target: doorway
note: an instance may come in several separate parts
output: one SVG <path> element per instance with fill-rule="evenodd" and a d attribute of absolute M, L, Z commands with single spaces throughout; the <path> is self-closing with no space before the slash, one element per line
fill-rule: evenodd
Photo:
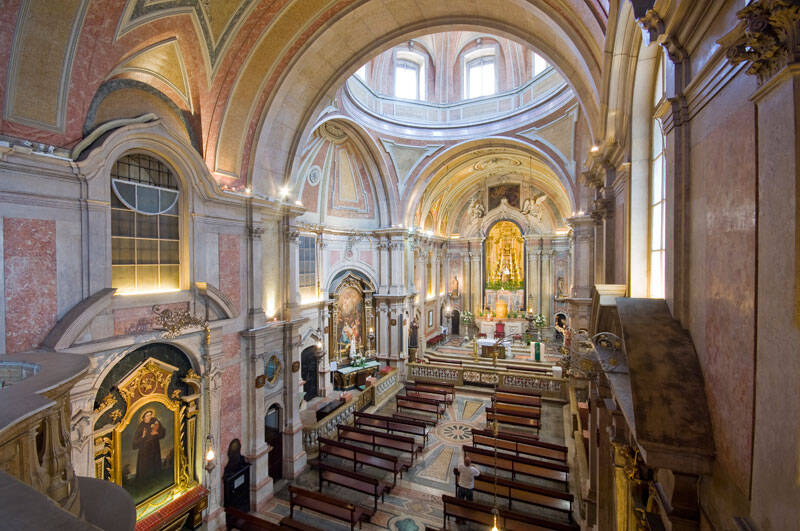
<path fill-rule="evenodd" d="M 275 481 L 282 479 L 282 436 L 280 428 L 280 407 L 274 403 L 268 410 L 265 419 L 265 442 L 272 448 L 269 452 L 268 457 L 268 475 Z"/>
<path fill-rule="evenodd" d="M 451 324 L 452 334 L 457 336 L 460 335 L 460 312 L 457 310 L 453 310 L 452 315 L 452 320 Z"/>
<path fill-rule="evenodd" d="M 305 401 L 309 401 L 316 397 L 318 393 L 318 375 L 316 354 L 318 351 L 317 347 L 312 346 L 303 350 L 301 354 L 301 377 L 305 382 L 303 388 Z"/>

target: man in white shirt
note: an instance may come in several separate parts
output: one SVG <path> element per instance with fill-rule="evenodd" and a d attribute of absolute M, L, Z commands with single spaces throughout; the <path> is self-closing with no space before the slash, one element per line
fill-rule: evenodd
<path fill-rule="evenodd" d="M 473 501 L 474 478 L 480 475 L 480 470 L 476 467 L 471 465 L 471 461 L 469 457 L 465 455 L 464 459 L 464 463 L 457 467 L 458 472 L 458 476 L 456 494 L 458 498 L 464 499 L 469 501 Z"/>

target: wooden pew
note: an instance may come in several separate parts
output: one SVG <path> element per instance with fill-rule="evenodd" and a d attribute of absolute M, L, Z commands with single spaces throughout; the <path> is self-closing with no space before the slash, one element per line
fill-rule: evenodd
<path fill-rule="evenodd" d="M 290 498 L 290 518 L 293 519 L 295 506 L 308 509 L 349 523 L 351 531 L 355 529 L 357 523 L 361 529 L 361 522 L 368 518 L 362 507 L 357 506 L 341 499 L 317 492 L 303 489 L 291 485 L 289 486 Z"/>
<path fill-rule="evenodd" d="M 414 382 L 409 384 L 421 391 L 433 391 L 444 392 L 448 398 L 452 401 L 455 397 L 455 387 L 453 384 L 441 383 L 432 383 L 418 382 Z"/>
<path fill-rule="evenodd" d="M 393 413 L 391 418 L 401 421 L 409 420 L 419 422 L 421 422 L 430 427 L 435 427 L 437 424 L 437 422 L 429 418 L 425 418 L 418 416 L 397 413 Z"/>
<path fill-rule="evenodd" d="M 483 473 L 474 479 L 474 490 L 496 496 L 507 501 L 508 509 L 513 509 L 513 502 L 522 502 L 554 510 L 563 513 L 568 521 L 571 521 L 571 517 L 573 496 L 568 493 L 511 480 Z M 453 471 L 455 476 L 456 486 L 458 481 L 459 472 L 456 467 Z"/>
<path fill-rule="evenodd" d="M 355 426 L 362 427 L 364 426 L 388 430 L 389 433 L 396 432 L 423 437 L 423 448 L 427 442 L 428 434 L 428 428 L 427 424 L 416 420 L 401 420 L 388 416 L 357 412 L 354 412 Z"/>
<path fill-rule="evenodd" d="M 497 525 L 505 531 L 541 531 L 546 530 L 571 531 L 579 528 L 572 524 L 566 524 L 535 516 L 527 515 L 501 508 L 498 512 Z M 444 528 L 446 528 L 448 516 L 471 521 L 489 527 L 493 525 L 493 517 L 491 505 L 464 500 L 447 495 L 442 495 Z"/>
<path fill-rule="evenodd" d="M 445 404 L 441 401 L 422 398 L 418 398 L 401 395 L 396 395 L 395 397 L 397 410 L 401 408 L 427 412 L 436 414 L 437 420 L 443 415 L 445 408 Z"/>
<path fill-rule="evenodd" d="M 541 395 L 526 395 L 515 393 L 498 391 L 493 396 L 493 401 L 498 403 L 522 405 L 541 407 Z"/>
<path fill-rule="evenodd" d="M 498 414 L 514 415 L 529 418 L 534 418 L 539 419 L 541 416 L 541 408 L 534 406 L 529 406 L 499 403 L 494 403 L 492 407 Z"/>
<path fill-rule="evenodd" d="M 413 437 L 407 437 L 345 425 L 337 425 L 337 437 L 340 441 L 345 440 L 353 442 L 363 442 L 372 446 L 373 450 L 377 447 L 388 448 L 405 452 L 410 453 L 410 459 L 405 464 L 409 467 L 413 466 L 416 455 L 422 448 Z"/>
<path fill-rule="evenodd" d="M 511 394 L 524 396 L 531 397 L 537 397 L 541 400 L 541 393 L 534 391 L 529 391 L 517 389 L 512 390 L 507 390 L 497 391 L 506 394 Z"/>
<path fill-rule="evenodd" d="M 450 391 L 443 389 L 428 388 L 427 386 L 406 385 L 404 390 L 406 396 L 410 396 L 433 399 L 443 401 L 448 404 L 452 403 L 453 399 Z"/>
<path fill-rule="evenodd" d="M 366 465 L 393 473 L 393 481 L 391 487 L 392 489 L 396 484 L 397 476 L 399 472 L 401 479 L 404 470 L 408 468 L 406 464 L 402 463 L 398 457 L 393 455 L 383 453 L 342 442 L 319 437 L 319 446 L 320 460 L 325 455 L 333 455 L 353 462 L 353 471 L 355 472 L 358 465 Z"/>
<path fill-rule="evenodd" d="M 280 525 L 268 521 L 255 515 L 241 511 L 232 507 L 225 507 L 226 519 L 226 526 L 229 528 L 235 528 L 241 531 L 258 531 L 262 530 L 269 531 L 278 531 L 283 529 Z"/>
<path fill-rule="evenodd" d="M 498 450 L 502 450 L 514 453 L 516 455 L 543 458 L 566 463 L 568 450 L 565 446 L 544 442 L 532 437 L 499 431 L 496 437 L 491 429 L 480 430 L 472 428 L 473 446 L 487 446 L 491 448 L 497 446 Z"/>
<path fill-rule="evenodd" d="M 515 456 L 505 453 L 495 452 L 476 447 L 462 446 L 464 454 L 469 457 L 474 464 L 494 468 L 496 463 L 496 469 L 510 472 L 514 481 L 518 475 L 525 475 L 547 480 L 557 483 L 566 492 L 568 485 L 568 467 L 563 464 Z"/>
<path fill-rule="evenodd" d="M 338 485 L 371 495 L 374 501 L 372 511 L 368 514 L 371 518 L 377 511 L 378 497 L 383 501 L 386 488 L 382 481 L 375 478 L 323 463 L 319 463 L 318 470 L 318 483 L 320 492 L 324 482 Z"/>
<path fill-rule="evenodd" d="M 496 418 L 499 423 L 503 423 L 512 425 L 521 426 L 538 429 L 540 426 L 539 418 L 529 418 L 523 417 L 513 414 L 498 412 L 493 407 L 486 407 L 485 409 L 487 417 L 487 425 L 492 423 Z"/>

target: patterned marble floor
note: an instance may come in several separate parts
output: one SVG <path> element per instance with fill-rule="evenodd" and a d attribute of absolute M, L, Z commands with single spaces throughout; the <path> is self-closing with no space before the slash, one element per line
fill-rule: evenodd
<path fill-rule="evenodd" d="M 378 511 L 369 523 L 363 523 L 363 530 L 423 531 L 426 525 L 438 528 L 442 527 L 441 494 L 454 494 L 455 486 L 452 470 L 462 458 L 461 445 L 471 443 L 470 428 L 484 428 L 486 421 L 485 408 L 490 402 L 487 396 L 464 394 L 459 392 L 429 437 L 429 443 L 412 467 L 378 506 Z M 542 409 L 542 429 L 539 436 L 543 440 L 563 444 L 563 419 L 561 407 L 545 403 Z M 266 518 L 276 521 L 289 513 L 287 484 L 282 486 L 263 512 Z M 300 521 L 327 530 L 346 530 L 350 528 L 343 523 L 331 520 L 310 511 L 295 511 L 295 518 Z M 371 497 L 339 486 L 326 484 L 323 489 L 325 493 L 367 506 L 372 506 Z M 291 483 L 312 490 L 317 490 L 317 470 L 308 470 Z M 483 527 L 467 524 L 457 525 L 451 520 L 447 529 L 469 530 Z M 377 477 L 385 477 L 379 470 L 366 466 L 361 473 Z M 395 412 L 394 400 L 390 402 L 377 413 L 390 414 Z M 491 504 L 491 497 L 476 492 L 476 500 Z M 345 465 L 335 457 L 327 457 L 326 462 Z"/>

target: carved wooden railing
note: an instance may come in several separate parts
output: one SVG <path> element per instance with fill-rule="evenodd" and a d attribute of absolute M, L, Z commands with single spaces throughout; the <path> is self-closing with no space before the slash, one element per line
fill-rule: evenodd
<path fill-rule="evenodd" d="M 316 457 L 318 453 L 318 441 L 319 437 L 330 438 L 335 435 L 339 424 L 352 424 L 355 412 L 364 410 L 373 406 L 379 406 L 393 396 L 402 383 L 398 371 L 394 370 L 379 378 L 374 384 L 366 388 L 353 399 L 347 402 L 314 424 L 303 428 L 303 446 L 309 457 Z"/>
<path fill-rule="evenodd" d="M 539 393 L 544 397 L 566 402 L 568 398 L 568 383 L 566 379 L 509 370 L 499 367 L 495 368 L 469 367 L 455 367 L 431 364 L 408 363 L 408 379 L 416 381 L 442 382 L 459 386 L 465 385 L 496 386 L 498 390 L 533 392 Z"/>

